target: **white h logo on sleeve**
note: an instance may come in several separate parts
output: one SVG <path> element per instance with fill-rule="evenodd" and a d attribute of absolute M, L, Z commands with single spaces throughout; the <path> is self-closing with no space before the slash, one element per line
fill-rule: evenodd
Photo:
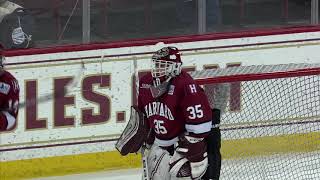
<path fill-rule="evenodd" d="M 191 84 L 190 86 L 189 84 L 190 92 L 192 93 L 196 93 L 197 92 L 195 84 Z"/>

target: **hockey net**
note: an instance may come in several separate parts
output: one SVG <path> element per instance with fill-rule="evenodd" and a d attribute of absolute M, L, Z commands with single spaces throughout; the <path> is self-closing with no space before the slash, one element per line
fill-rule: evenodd
<path fill-rule="evenodd" d="M 240 179 L 245 180 L 260 179 L 290 179 L 294 180 L 301 179 L 320 179 L 320 64 L 285 64 L 281 65 L 266 65 L 235 67 L 197 71 L 191 73 L 198 83 L 204 86 L 212 108 L 222 109 L 221 122 L 218 126 L 221 128 L 222 142 L 221 150 L 222 158 L 222 166 L 220 179 Z"/>

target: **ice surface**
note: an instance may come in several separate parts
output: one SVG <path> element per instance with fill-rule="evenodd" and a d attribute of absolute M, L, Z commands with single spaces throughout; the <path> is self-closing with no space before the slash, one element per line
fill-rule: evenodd
<path fill-rule="evenodd" d="M 222 160 L 221 180 L 320 180 L 320 152 L 313 152 L 311 153 L 280 154 L 269 156 L 240 159 L 230 160 Z M 40 178 L 32 179 L 35 180 L 107 180 L 141 180 L 142 169 L 125 169 L 123 170 L 106 171 L 91 173 L 70 175 L 64 176 Z"/>

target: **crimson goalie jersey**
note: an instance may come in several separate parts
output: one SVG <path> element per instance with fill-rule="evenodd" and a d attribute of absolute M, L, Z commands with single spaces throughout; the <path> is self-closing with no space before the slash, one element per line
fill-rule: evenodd
<path fill-rule="evenodd" d="M 187 72 L 182 71 L 180 75 L 172 79 L 167 92 L 157 99 L 153 98 L 150 89 L 153 83 L 153 79 L 150 73 L 147 74 L 140 79 L 139 86 L 138 107 L 145 115 L 147 117 L 148 123 L 155 133 L 155 139 L 154 143 L 164 147 L 173 145 L 178 141 L 178 137 L 186 132 L 197 137 L 205 137 L 211 129 L 212 125 L 211 121 L 212 117 L 210 106 L 206 96 L 202 88 L 198 85 L 195 82 Z"/>
<path fill-rule="evenodd" d="M 6 71 L 4 71 L 4 72 L 0 77 L 0 110 L 3 111 L 5 121 L 8 121 L 9 116 L 4 113 L 8 113 L 12 116 L 9 117 L 12 118 L 16 119 L 18 114 L 19 102 L 19 86 L 17 81 L 13 75 Z M 2 125 L 3 123 L 7 125 L 8 122 L 1 122 Z M 0 119 L 3 120 L 1 117 Z"/>

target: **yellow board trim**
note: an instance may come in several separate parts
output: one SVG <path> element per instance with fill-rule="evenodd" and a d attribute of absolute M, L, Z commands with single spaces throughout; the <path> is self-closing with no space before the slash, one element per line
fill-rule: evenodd
<path fill-rule="evenodd" d="M 141 157 L 139 154 L 130 154 L 124 157 L 120 155 L 116 150 L 111 152 L 94 153 L 86 154 L 72 155 L 64 156 L 23 160 L 4 162 L 0 162 L 0 174 L 1 180 L 14 180 L 37 177 L 60 176 L 70 174 L 108 170 L 130 168 L 134 168 L 139 166 Z"/>
<path fill-rule="evenodd" d="M 276 154 L 283 153 L 305 152 L 309 152 L 316 151 L 320 150 L 320 132 L 311 132 L 313 133 L 297 134 L 286 135 L 278 136 L 273 136 L 254 138 L 222 141 L 221 152 L 223 159 L 228 159 L 243 158 L 253 156 L 259 156 Z"/>
<path fill-rule="evenodd" d="M 54 157 L 14 161 L 4 162 L 0 162 L 0 174 L 1 180 L 14 180 L 37 177 L 56 176 L 79 173 L 92 172 L 106 170 L 120 169 L 141 167 L 141 154 L 131 154 L 125 157 L 121 156 L 116 150 L 111 152 L 93 153 L 87 154 L 73 155 Z M 274 136 L 254 138 L 231 140 L 226 140 L 222 142 L 221 152 L 223 159 L 229 159 L 242 158 L 254 156 L 296 152 L 305 152 L 320 151 L 320 132 L 312 132 L 314 133 L 296 134 L 290 135 Z"/>

